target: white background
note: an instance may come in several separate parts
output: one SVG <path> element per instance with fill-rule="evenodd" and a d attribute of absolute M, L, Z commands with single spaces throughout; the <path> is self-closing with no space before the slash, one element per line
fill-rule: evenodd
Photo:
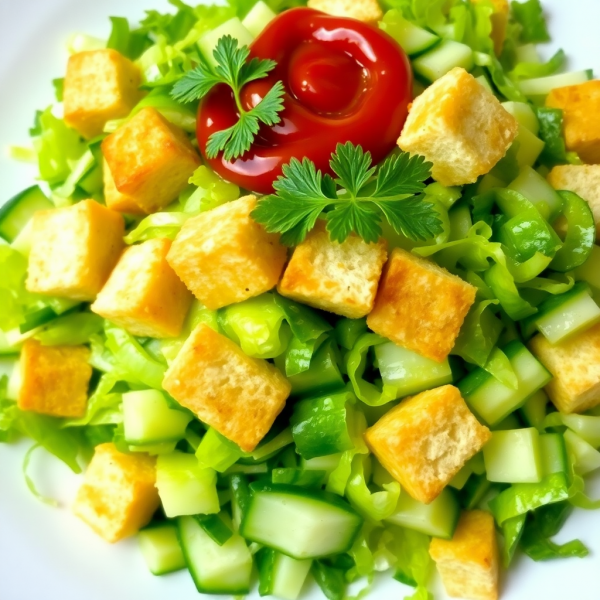
<path fill-rule="evenodd" d="M 41 453 L 34 458 L 33 472 L 40 480 L 45 493 L 61 501 L 61 509 L 46 507 L 28 493 L 21 472 L 22 459 L 27 443 L 11 447 L 0 445 L 0 600 L 164 600 L 168 598 L 183 600 L 198 598 L 195 589 L 186 571 L 158 579 L 149 574 L 133 540 L 127 540 L 114 546 L 108 545 L 70 514 L 68 507 L 79 482 L 67 469 Z M 109 32 L 108 15 L 117 15 L 138 18 L 149 8 L 165 9 L 168 2 L 157 0 L 0 0 L 0 203 L 34 182 L 35 172 L 30 166 L 10 162 L 5 156 L 5 147 L 10 144 L 26 144 L 34 110 L 46 106 L 53 101 L 52 79 L 63 76 L 66 59 L 64 43 L 71 32 L 84 31 L 106 39 Z M 600 600 L 600 513 L 576 512 L 558 540 L 580 537 L 592 550 L 589 558 L 537 564 L 521 556 L 503 583 L 502 600 Z M 600 76 L 600 0 L 543 0 L 550 16 L 550 28 L 555 41 L 544 51 L 547 55 L 558 46 L 564 47 L 571 59 L 572 69 L 593 68 Z M 381 600 L 401 599 L 408 590 L 385 576 L 378 583 L 371 597 Z M 312 600 L 322 597 L 313 585 L 307 596 Z M 436 581 L 437 600 L 445 597 Z"/>

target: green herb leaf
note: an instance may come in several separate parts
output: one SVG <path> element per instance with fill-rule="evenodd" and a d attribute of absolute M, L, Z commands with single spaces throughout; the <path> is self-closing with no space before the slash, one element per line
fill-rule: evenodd
<path fill-rule="evenodd" d="M 375 168 L 371 168 L 372 159 L 370 152 L 364 153 L 362 147 L 355 147 L 349 141 L 344 145 L 338 143 L 336 153 L 332 156 L 331 165 L 332 170 L 338 175 L 340 185 L 346 189 L 352 196 L 357 196 L 362 187 L 366 184 L 375 171 Z"/>

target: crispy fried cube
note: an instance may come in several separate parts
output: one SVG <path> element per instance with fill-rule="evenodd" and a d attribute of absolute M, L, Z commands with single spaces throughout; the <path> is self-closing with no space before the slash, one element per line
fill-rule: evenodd
<path fill-rule="evenodd" d="M 164 389 L 181 404 L 196 414 L 198 418 L 238 445 L 244 451 L 251 452 L 268 432 L 277 416 L 283 409 L 291 388 L 286 378 L 274 367 L 266 361 L 249 357 L 232 341 L 216 332 L 205 324 L 200 324 L 192 333 L 167 372 L 163 384 Z"/>
<path fill-rule="evenodd" d="M 491 434 L 487 427 L 480 424 L 470 411 L 457 388 L 450 384 L 442 387 L 426 391 L 404 401 L 384 415 L 365 435 L 366 442 L 379 461 L 415 500 L 428 504 L 434 500 L 470 458 L 476 454 L 490 438 Z"/>
<path fill-rule="evenodd" d="M 139 87 L 141 83 L 141 73 L 135 64 L 115 50 L 109 49 L 101 49 L 73 54 L 69 59 L 64 84 L 64 119 L 67 124 L 77 130 L 80 134 L 89 139 L 101 134 L 107 121 L 126 117 L 142 97 Z"/>
<path fill-rule="evenodd" d="M 104 158 L 103 164 L 104 199 L 107 206 L 111 210 L 123 213 L 135 215 L 142 215 L 146 213 L 140 208 L 133 198 L 118 191 L 115 185 L 110 168 Z"/>
<path fill-rule="evenodd" d="M 558 410 L 564 414 L 584 412 L 600 404 L 600 323 L 564 342 L 552 346 L 542 334 L 538 335 L 531 340 L 530 348 L 533 353 L 552 374 L 553 378 L 545 389 L 548 395 Z"/>
<path fill-rule="evenodd" d="M 553 187 L 557 190 L 566 190 L 574 192 L 587 201 L 593 213 L 596 224 L 596 239 L 600 242 L 600 165 L 561 165 L 553 168 L 548 176 L 548 180 Z"/>
<path fill-rule="evenodd" d="M 117 261 L 123 248 L 124 221 L 121 215 L 92 200 L 84 200 L 72 206 L 37 212 L 32 219 L 32 247 L 29 259 L 27 289 L 32 292 L 84 301 L 93 301 L 104 284 Z"/>
<path fill-rule="evenodd" d="M 92 306 L 92 311 L 122 327 L 136 336 L 160 338 L 175 337 L 179 335 L 193 298 L 166 260 L 166 256 L 171 246 L 170 239 L 155 238 L 127 248 Z"/>
<path fill-rule="evenodd" d="M 433 163 L 432 174 L 435 179 L 446 186 L 462 185 L 475 182 L 479 176 L 486 174 L 502 159 L 518 133 L 518 124 L 515 118 L 507 112 L 494 95 L 482 86 L 475 78 L 462 68 L 456 67 L 438 80 L 415 99 L 398 143 L 402 150 L 421 155 Z"/>
<path fill-rule="evenodd" d="M 366 244 L 360 237 L 352 235 L 341 244 L 330 240 L 323 221 L 320 221 L 304 242 L 297 246 L 278 287 L 279 293 L 290 298 L 317 308 L 355 319 L 364 317 L 372 310 L 382 269 L 387 257 L 386 244 L 384 239 L 377 243 Z"/>
<path fill-rule="evenodd" d="M 372 330 L 399 345 L 439 362 L 444 361 L 452 349 L 464 320 L 475 299 L 476 291 L 474 287 L 432 262 L 416 256 L 401 249 L 395 249 L 385 267 L 373 311 L 368 315 L 367 323 Z"/>
<path fill-rule="evenodd" d="M 257 296 L 272 289 L 277 284 L 287 257 L 287 249 L 281 245 L 277 234 L 269 234 L 249 216 L 256 204 L 256 196 L 246 196 L 189 219 L 178 234 L 167 257 L 170 264 L 188 288 L 206 307 L 213 310 Z"/>
<path fill-rule="evenodd" d="M 92 460 L 85 474 L 85 480 L 78 492 L 72 508 L 73 512 L 107 541 L 113 543 L 134 534 L 148 523 L 161 503 L 155 486 L 156 476 L 156 459 L 140 453 L 126 454 L 119 452 L 113 443 L 106 443 L 97 446 Z"/>
<path fill-rule="evenodd" d="M 31 339 L 24 343 L 20 359 L 21 382 L 18 398 L 18 407 L 22 410 L 58 417 L 82 417 L 86 412 L 89 382 L 92 374 L 92 368 L 88 362 L 90 354 L 89 349 L 83 346 L 43 346 L 35 340 Z"/>
<path fill-rule="evenodd" d="M 491 16 L 492 31 L 491 36 L 494 43 L 494 48 L 496 55 L 500 55 L 502 51 L 506 37 L 509 15 L 509 4 L 508 0 L 491 0 L 494 10 Z M 481 3 L 483 0 L 470 0 L 475 4 Z"/>
<path fill-rule="evenodd" d="M 353 18 L 365 22 L 372 22 L 379 21 L 383 16 L 383 12 L 377 0 L 308 0 L 308 7 L 321 11 L 334 16 Z"/>
<path fill-rule="evenodd" d="M 563 110 L 564 120 L 563 126 L 567 149 L 577 153 L 585 163 L 594 164 L 600 163 L 600 119 L 598 115 L 600 111 L 600 80 L 593 80 L 582 84 L 558 88 L 551 91 L 546 100 L 546 106 Z"/>
<path fill-rule="evenodd" d="M 479 510 L 463 512 L 452 539 L 448 540 L 433 538 L 430 545 L 430 555 L 436 563 L 446 591 L 450 596 L 463 598 L 467 600 L 498 600 L 498 550 L 493 516 L 489 513 Z"/>
<path fill-rule="evenodd" d="M 186 186 L 189 178 L 200 163 L 200 158 L 183 130 L 171 124 L 154 108 L 148 107 L 142 109 L 130 120 L 102 142 L 102 150 L 118 192 L 132 198 L 142 211 L 149 213 L 157 211 L 172 202 Z"/>

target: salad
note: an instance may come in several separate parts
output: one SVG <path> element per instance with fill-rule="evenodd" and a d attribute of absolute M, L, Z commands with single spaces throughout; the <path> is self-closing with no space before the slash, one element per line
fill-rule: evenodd
<path fill-rule="evenodd" d="M 0 410 L 0 443 L 32 438 L 23 468 L 30 491 L 45 503 L 27 469 L 32 452 L 42 447 L 83 477 L 71 511 L 109 543 L 135 535 L 150 572 L 158 577 L 187 568 L 199 593 L 243 596 L 258 586 L 259 595 L 296 600 L 311 577 L 329 600 L 367 595 L 379 571 L 413 588 L 410 599 L 428 600 L 431 575 L 436 568 L 449 596 L 478 600 L 499 598 L 499 577 L 520 550 L 535 561 L 588 556 L 582 541 L 553 542 L 573 509 L 597 510 L 600 501 L 587 497 L 584 477 L 600 468 L 600 184 L 600 130 L 591 117 L 600 107 L 600 84 L 591 71 L 563 72 L 564 51 L 543 63 L 535 46 L 549 39 L 540 1 L 474 0 L 229 0 L 227 4 L 191 6 L 172 0 L 172 12 L 148 11 L 138 25 L 114 16 L 108 40 L 72 35 L 64 78 L 54 80 L 56 102 L 35 114 L 29 148 L 12 147 L 13 158 L 37 162 L 40 181 L 0 207 Z"/>

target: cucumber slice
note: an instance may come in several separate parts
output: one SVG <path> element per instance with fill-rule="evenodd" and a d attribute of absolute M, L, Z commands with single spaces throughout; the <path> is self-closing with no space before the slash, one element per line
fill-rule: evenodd
<path fill-rule="evenodd" d="M 37 185 L 35 185 L 23 191 L 9 200 L 0 207 L 0 237 L 10 243 L 13 242 L 18 235 L 25 227 L 36 211 L 54 208 L 54 206 Z"/>
<path fill-rule="evenodd" d="M 546 417 L 547 407 L 549 400 L 547 395 L 543 390 L 539 390 L 527 400 L 520 410 L 520 413 L 527 425 L 540 429 L 545 418 Z"/>
<path fill-rule="evenodd" d="M 188 423 L 192 420 L 192 416 L 188 413 L 170 408 L 163 393 L 157 390 L 142 390 L 122 394 L 123 402 L 123 420 L 125 441 L 129 444 L 136 445 L 152 445 L 176 441 L 184 437 Z"/>
<path fill-rule="evenodd" d="M 600 418 L 596 416 L 592 416 L 575 414 L 570 414 L 568 415 L 561 415 L 563 423 L 570 429 L 576 433 L 595 448 L 600 447 Z"/>
<path fill-rule="evenodd" d="M 477 81 L 489 92 L 493 94 L 494 94 L 494 91 L 488 79 L 485 75 L 481 75 L 477 77 L 476 78 L 476 82 Z"/>
<path fill-rule="evenodd" d="M 193 517 L 186 516 L 178 518 L 178 531 L 181 547 L 188 567 L 198 591 L 207 594 L 220 594 L 243 595 L 249 593 L 252 568 L 252 556 L 243 538 L 235 533 L 222 547 L 212 540 Z"/>
<path fill-rule="evenodd" d="M 502 350 L 508 357 L 517 377 L 518 385 L 516 390 L 505 385 L 480 368 L 475 369 L 460 382 L 458 386 L 468 405 L 477 414 L 490 426 L 496 425 L 512 412 L 523 406 L 526 400 L 550 381 L 552 376 L 524 345 L 517 341 L 513 341 Z"/>
<path fill-rule="evenodd" d="M 539 436 L 540 451 L 542 464 L 542 474 L 545 476 L 560 472 L 566 473 L 568 468 L 566 449 L 564 437 L 560 434 L 544 434 Z"/>
<path fill-rule="evenodd" d="M 398 398 L 450 383 L 454 380 L 448 359 L 441 363 L 424 357 L 416 353 L 390 342 L 376 346 L 374 350 L 379 370 L 384 384 L 396 387 Z"/>
<path fill-rule="evenodd" d="M 519 176 L 506 187 L 521 194 L 535 206 L 543 217 L 550 222 L 554 221 L 561 211 L 563 206 L 563 201 L 560 196 L 552 187 L 537 171 L 526 165 L 521 168 Z"/>
<path fill-rule="evenodd" d="M 25 321 L 19 325 L 19 331 L 21 334 L 25 334 L 41 326 L 49 323 L 59 316 L 52 308 L 46 306 L 25 316 Z"/>
<path fill-rule="evenodd" d="M 15 402 L 18 400 L 20 392 L 22 385 L 22 372 L 19 359 L 13 360 L 13 362 L 7 385 L 6 398 Z"/>
<path fill-rule="evenodd" d="M 242 21 L 242 25 L 249 31 L 252 36 L 257 37 L 277 15 L 266 3 L 261 0 L 259 0 L 248 13 Z"/>
<path fill-rule="evenodd" d="M 269 548 L 263 548 L 256 554 L 259 576 L 259 595 L 264 596 L 274 596 L 283 600 L 296 600 L 300 594 L 313 562 L 311 559 L 297 560 Z"/>
<path fill-rule="evenodd" d="M 576 472 L 581 475 L 585 475 L 600 468 L 600 452 L 574 432 L 568 429 L 564 432 L 564 438 L 568 451 L 574 459 L 574 467 Z"/>
<path fill-rule="evenodd" d="M 531 105 L 525 102 L 506 101 L 501 104 L 505 109 L 510 114 L 523 126 L 530 130 L 537 137 L 539 133 L 539 121 Z"/>
<path fill-rule="evenodd" d="M 198 40 L 197 44 L 200 51 L 209 64 L 214 67 L 217 63 L 213 55 L 213 52 L 220 38 L 228 35 L 238 41 L 238 47 L 250 45 L 255 38 L 242 23 L 238 17 L 234 17 L 204 35 Z"/>
<path fill-rule="evenodd" d="M 172 523 L 168 522 L 142 529 L 138 535 L 138 540 L 142 554 L 151 573 L 158 576 L 174 572 L 182 569 L 186 567 L 185 559 L 179 543 L 177 532 L 177 527 Z"/>
<path fill-rule="evenodd" d="M 547 96 L 553 89 L 581 84 L 586 82 L 593 78 L 593 70 L 584 70 L 575 72 L 559 74 L 546 77 L 523 80 L 519 84 L 521 91 L 528 96 Z"/>
<path fill-rule="evenodd" d="M 339 496 L 323 492 L 311 491 L 291 486 L 277 485 L 262 485 L 258 483 L 251 484 L 252 498 L 242 521 L 240 532 L 245 538 L 278 550 L 289 556 L 298 559 L 317 558 L 345 552 L 349 550 L 363 522 L 362 518 Z"/>
<path fill-rule="evenodd" d="M 588 283 L 597 290 L 600 290 L 600 246 L 594 245 L 592 248 L 590 256 L 586 262 L 574 271 L 574 275 L 577 280 L 584 281 Z"/>
<path fill-rule="evenodd" d="M 440 44 L 412 61 L 414 71 L 431 82 L 433 82 L 442 77 L 451 70 L 456 67 L 461 67 L 468 71 L 474 67 L 473 52 L 471 48 L 464 44 L 450 40 L 443 40 Z"/>
<path fill-rule="evenodd" d="M 460 507 L 456 495 L 446 487 L 438 497 L 429 504 L 425 504 L 413 499 L 406 493 L 401 494 L 395 512 L 385 520 L 394 524 L 421 532 L 428 535 L 445 539 L 452 539 L 460 514 Z"/>
<path fill-rule="evenodd" d="M 402 17 L 399 11 L 394 10 L 388 12 L 379 23 L 379 27 L 394 39 L 403 49 L 410 56 L 425 52 L 440 42 L 440 37 L 408 21 Z"/>
<path fill-rule="evenodd" d="M 519 167 L 530 166 L 530 167 L 534 165 L 544 148 L 545 143 L 531 132 L 529 129 L 522 125 L 519 125 L 518 135 L 517 136 L 514 143 L 519 145 L 516 155 L 516 159 Z"/>
<path fill-rule="evenodd" d="M 492 432 L 492 437 L 483 448 L 483 454 L 488 480 L 492 482 L 509 483 L 536 483 L 541 481 L 543 474 L 538 430 L 534 428 L 526 428 L 513 430 L 498 431 Z"/>

